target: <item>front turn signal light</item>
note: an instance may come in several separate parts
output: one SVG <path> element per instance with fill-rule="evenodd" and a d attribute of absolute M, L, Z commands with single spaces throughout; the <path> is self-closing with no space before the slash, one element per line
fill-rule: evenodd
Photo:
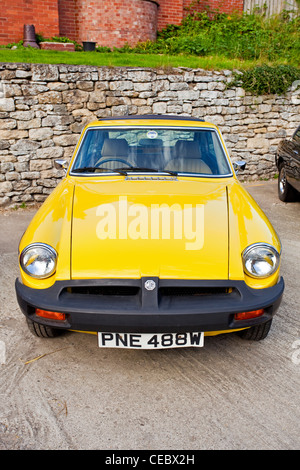
<path fill-rule="evenodd" d="M 262 316 L 264 313 L 264 309 L 260 309 L 252 311 L 237 313 L 234 315 L 234 319 L 237 320 L 245 320 L 254 318 Z"/>
<path fill-rule="evenodd" d="M 66 315 L 64 313 L 48 311 L 36 308 L 35 312 L 37 316 L 49 319 L 63 321 L 66 319 Z"/>

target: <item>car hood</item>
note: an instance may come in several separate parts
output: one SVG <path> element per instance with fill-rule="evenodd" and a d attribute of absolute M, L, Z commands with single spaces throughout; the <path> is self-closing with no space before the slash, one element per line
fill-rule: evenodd
<path fill-rule="evenodd" d="M 153 180 L 136 181 L 125 180 L 121 177 L 81 178 L 66 177 L 62 180 L 36 213 L 20 241 L 19 252 L 31 243 L 42 242 L 52 246 L 58 253 L 56 274 L 44 280 L 30 278 L 21 270 L 22 281 L 27 285 L 38 289 L 50 287 L 56 280 L 99 278 L 139 278 L 143 276 L 182 279 L 222 279 L 245 280 L 241 255 L 242 251 L 251 244 L 260 242 L 269 243 L 281 252 L 280 241 L 271 223 L 244 187 L 234 177 L 222 179 L 180 178 L 176 180 L 166 177 L 165 181 Z M 272 286 L 278 278 L 274 275 L 269 279 L 261 281 L 246 279 L 248 284 L 258 288 Z M 161 225 L 155 223 L 158 209 L 162 214 Z M 167 224 L 170 216 L 170 234 Z"/>
<path fill-rule="evenodd" d="M 71 249 L 71 279 L 106 278 L 139 278 L 143 276 L 157 276 L 161 278 L 194 279 L 228 279 L 228 208 L 226 184 L 215 180 L 175 179 L 168 177 L 163 181 L 147 177 L 144 181 L 119 178 L 102 178 L 75 183 L 73 209 Z"/>

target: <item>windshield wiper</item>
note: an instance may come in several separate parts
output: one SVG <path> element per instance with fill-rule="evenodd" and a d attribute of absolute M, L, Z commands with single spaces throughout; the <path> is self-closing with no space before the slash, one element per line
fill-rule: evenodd
<path fill-rule="evenodd" d="M 98 167 L 83 167 L 81 168 L 73 169 L 72 172 L 81 173 L 90 173 L 94 172 L 99 169 L 101 171 L 108 171 L 114 173 L 118 173 L 122 175 L 127 176 L 128 172 L 149 172 L 162 173 L 166 173 L 172 176 L 177 176 L 177 172 L 173 171 L 165 170 L 160 170 L 144 167 L 138 167 L 120 168 L 113 169 Z"/>
<path fill-rule="evenodd" d="M 173 176 L 177 176 L 177 172 L 173 171 L 165 170 L 159 170 L 151 168 L 143 167 L 131 167 L 127 169 L 123 168 L 120 169 L 120 170 L 124 170 L 127 172 L 125 173 L 132 172 L 150 172 L 161 173 L 165 173 L 169 174 Z M 118 171 L 119 169 L 117 170 L 115 171 Z"/>
<path fill-rule="evenodd" d="M 86 172 L 88 173 L 95 172 L 95 170 L 108 171 L 114 173 L 118 173 L 125 176 L 127 175 L 127 173 L 121 169 L 113 169 L 97 167 L 83 167 L 81 168 L 73 169 L 72 172 L 84 173 Z"/>

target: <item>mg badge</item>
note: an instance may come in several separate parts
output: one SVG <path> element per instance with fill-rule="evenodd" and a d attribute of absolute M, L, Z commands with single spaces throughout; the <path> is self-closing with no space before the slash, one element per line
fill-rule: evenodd
<path fill-rule="evenodd" d="M 151 291 L 155 289 L 156 285 L 156 283 L 152 280 L 147 280 L 144 285 L 145 289 L 149 291 Z"/>

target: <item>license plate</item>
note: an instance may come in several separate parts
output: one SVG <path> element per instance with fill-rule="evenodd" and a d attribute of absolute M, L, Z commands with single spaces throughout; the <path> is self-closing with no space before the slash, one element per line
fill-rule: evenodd
<path fill-rule="evenodd" d="M 101 348 L 117 348 L 140 349 L 162 349 L 186 347 L 203 347 L 204 343 L 204 332 L 173 333 L 163 333 L 159 334 L 153 333 L 120 333 L 98 332 L 98 346 Z"/>

